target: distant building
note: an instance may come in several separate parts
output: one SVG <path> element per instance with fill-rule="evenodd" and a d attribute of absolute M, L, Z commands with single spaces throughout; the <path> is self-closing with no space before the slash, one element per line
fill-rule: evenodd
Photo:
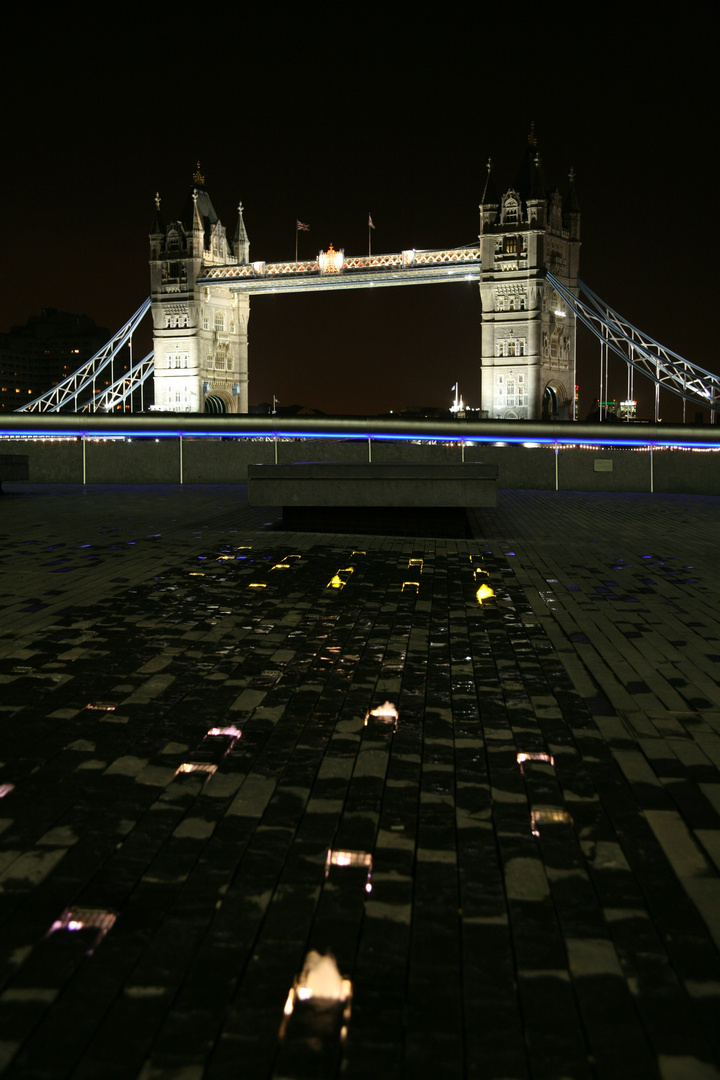
<path fill-rule="evenodd" d="M 226 285 L 196 285 L 202 269 L 209 266 L 230 266 L 249 262 L 249 244 L 240 204 L 234 241 L 230 240 L 215 211 L 198 168 L 181 218 L 165 224 L 160 212 L 160 197 L 156 196 L 156 212 L 150 236 L 151 293 L 153 325 L 155 409 L 175 412 L 248 413 L 248 342 L 249 296 L 230 292 Z"/>
<path fill-rule="evenodd" d="M 574 396 L 575 318 L 555 291 L 545 282 L 545 270 L 551 271 L 570 291 L 577 293 L 580 240 L 580 216 L 572 170 L 565 195 L 547 188 L 535 138 L 532 133 L 523 165 L 512 188 L 498 194 L 491 162 L 480 208 L 482 331 L 482 407 L 484 415 L 497 419 L 572 418 Z"/>
<path fill-rule="evenodd" d="M 24 326 L 14 326 L 8 333 L 0 334 L 0 410 L 7 412 L 15 411 L 38 395 L 61 382 L 103 347 L 111 336 L 108 330 L 98 326 L 88 316 L 58 311 L 53 308 L 44 308 L 40 315 L 32 315 Z"/>

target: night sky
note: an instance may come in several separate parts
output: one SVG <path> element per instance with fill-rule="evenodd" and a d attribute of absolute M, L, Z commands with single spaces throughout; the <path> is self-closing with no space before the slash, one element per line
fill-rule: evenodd
<path fill-rule="evenodd" d="M 717 208 L 712 107 L 717 99 L 711 6 L 690 4 L 670 17 L 627 6 L 621 23 L 602 6 L 475 5 L 445 4 L 432 19 L 414 5 L 310 5 L 289 9 L 220 3 L 191 7 L 153 4 L 133 19 L 128 5 L 57 5 L 38 18 L 23 8 L 1 72 L 4 109 L 2 332 L 44 307 L 85 313 L 114 332 L 149 294 L 148 238 L 157 190 L 166 220 L 180 215 L 198 159 L 216 211 L 232 236 L 241 198 L 254 261 L 293 259 L 296 217 L 311 225 L 300 237 L 300 257 L 311 258 L 331 243 L 349 254 L 367 254 L 367 213 L 375 222 L 373 251 L 456 246 L 476 241 L 487 157 L 492 156 L 501 190 L 510 187 L 522 160 L 533 120 L 547 178 L 563 192 L 573 166 L 582 216 L 581 278 L 630 321 L 693 362 L 718 372 L 716 317 Z M 479 406 L 480 301 L 478 287 L 466 283 L 251 299 L 250 402 L 300 403 L 329 412 L 370 413 L 416 405 L 448 407 L 456 379 L 468 404 Z M 588 336 L 579 343 L 580 413 L 584 416 L 598 392 L 598 345 Z M 635 380 L 640 414 L 652 412 L 653 387 Z M 610 387 L 612 396 L 625 397 L 625 371 L 619 363 Z M 677 419 L 677 406 L 662 397 L 662 416 Z"/>

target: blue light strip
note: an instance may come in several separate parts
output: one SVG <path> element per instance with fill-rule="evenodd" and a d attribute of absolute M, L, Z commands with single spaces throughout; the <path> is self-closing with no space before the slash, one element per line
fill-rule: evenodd
<path fill-rule="evenodd" d="M 461 426 L 455 431 L 443 430 L 398 432 L 381 431 L 374 427 L 319 431 L 268 427 L 260 429 L 252 427 L 240 430 L 236 427 L 207 429 L 203 428 L 139 426 L 112 419 L 111 425 L 100 425 L 37 426 L 26 423 L 10 427 L 0 427 L 0 438 L 16 441 L 26 439 L 88 439 L 102 441 L 145 439 L 259 439 L 265 441 L 280 439 L 295 441 L 311 440 L 460 443 L 467 445 L 526 445 L 528 449 L 537 448 L 602 447 L 633 449 L 688 449 L 699 450 L 720 449 L 720 438 L 714 431 L 700 438 L 696 428 L 688 438 L 677 438 L 676 430 L 664 438 L 609 438 L 597 433 L 597 424 L 581 435 L 545 436 L 528 431 L 520 435 L 499 431 L 494 424 L 487 433 L 464 431 Z"/>

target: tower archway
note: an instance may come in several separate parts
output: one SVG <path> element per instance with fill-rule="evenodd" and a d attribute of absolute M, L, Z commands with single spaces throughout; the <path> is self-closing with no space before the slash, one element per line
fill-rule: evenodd
<path fill-rule="evenodd" d="M 560 382 L 556 380 L 550 380 L 546 385 L 543 395 L 542 410 L 542 418 L 547 420 L 560 419 L 568 419 L 567 415 L 562 415 L 567 412 L 569 400 L 565 386 Z"/>
<path fill-rule="evenodd" d="M 204 407 L 204 412 L 207 414 L 226 414 L 230 411 L 228 408 L 226 403 L 220 395 L 216 394 L 210 394 L 205 398 Z"/>

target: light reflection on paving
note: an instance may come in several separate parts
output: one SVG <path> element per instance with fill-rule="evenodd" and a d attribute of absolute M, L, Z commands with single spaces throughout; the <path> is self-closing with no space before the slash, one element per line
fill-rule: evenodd
<path fill-rule="evenodd" d="M 116 914 L 110 911 L 77 907 L 65 909 L 59 918 L 53 922 L 47 932 L 46 938 L 59 931 L 65 930 L 71 933 L 86 930 L 96 930 L 92 945 L 87 949 L 86 955 L 92 955 L 114 924 L 117 918 Z"/>
<path fill-rule="evenodd" d="M 531 820 L 531 829 L 533 836 L 538 837 L 541 835 L 541 830 L 548 826 L 565 825 L 572 826 L 573 820 L 571 816 L 567 811 L 553 807 L 536 807 L 531 810 L 530 818 Z"/>
<path fill-rule="evenodd" d="M 199 773 L 207 777 L 205 783 L 207 784 L 212 777 L 217 771 L 218 766 L 214 764 L 190 762 L 183 762 L 176 770 L 174 776 L 175 777 L 187 774 Z"/>
<path fill-rule="evenodd" d="M 364 721 L 364 726 L 367 727 L 371 718 L 376 719 L 385 724 L 392 724 L 392 730 L 396 733 L 398 725 L 399 714 L 394 704 L 386 700 L 383 704 L 369 711 L 366 715 Z"/>
<path fill-rule="evenodd" d="M 366 876 L 365 891 L 368 893 L 372 892 L 372 868 L 373 862 L 371 853 L 355 851 L 336 850 L 328 849 L 325 870 L 325 879 L 329 876 L 331 866 L 343 868 L 364 868 L 367 872 Z"/>
<path fill-rule="evenodd" d="M 525 775 L 525 763 L 537 762 L 544 763 L 554 766 L 554 758 L 549 754 L 538 752 L 519 752 L 517 755 L 517 761 L 521 768 L 521 772 Z"/>
<path fill-rule="evenodd" d="M 334 1075 L 338 1066 L 338 1059 L 333 1053 L 332 1044 L 336 1039 L 340 1049 L 347 1036 L 352 1007 L 353 988 L 351 980 L 340 975 L 334 956 L 330 953 L 322 955 L 312 949 L 306 956 L 302 971 L 289 991 L 285 1004 L 279 1032 L 280 1041 L 293 1037 L 296 1043 L 302 1041 L 318 1063 L 323 1058 L 333 1061 L 332 1073 L 313 1070 L 313 1075 Z"/>

